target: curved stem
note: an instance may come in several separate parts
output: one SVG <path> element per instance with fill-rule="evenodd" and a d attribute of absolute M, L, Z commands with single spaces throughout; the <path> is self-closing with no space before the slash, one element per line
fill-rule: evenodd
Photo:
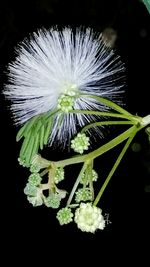
<path fill-rule="evenodd" d="M 61 167 L 69 165 L 83 162 L 87 160 L 91 160 L 103 154 L 109 150 L 113 148 L 124 141 L 130 136 L 133 131 L 133 129 L 137 126 L 135 126 L 130 127 L 130 128 L 107 143 L 103 145 L 97 149 L 89 153 L 84 155 L 78 156 L 63 160 L 56 162 L 55 163 L 57 167 Z M 141 128 L 137 128 L 138 130 Z"/>
<path fill-rule="evenodd" d="M 81 98 L 83 96 L 85 97 L 92 98 L 105 105 L 112 108 L 113 109 L 122 114 L 124 114 L 128 116 L 132 116 L 132 114 L 127 111 L 115 103 L 110 100 L 107 99 L 102 97 L 90 94 L 91 95 L 85 94 L 81 94 Z"/>
<path fill-rule="evenodd" d="M 69 206 L 71 202 L 75 192 L 82 177 L 82 175 L 83 175 L 86 168 L 88 164 L 87 160 L 83 165 L 83 166 L 78 176 L 74 185 L 70 194 L 67 202 L 67 206 Z"/>
<path fill-rule="evenodd" d="M 86 160 L 91 160 L 101 155 L 119 144 L 128 139 L 132 132 L 135 127 L 136 127 L 137 131 L 141 130 L 143 128 L 149 124 L 150 124 L 150 115 L 147 116 L 143 118 L 137 117 L 135 117 L 137 121 L 133 123 L 136 124 L 112 140 L 107 143 L 103 145 L 97 149 L 96 150 L 84 155 L 81 155 L 77 156 L 67 159 L 56 162 L 55 163 L 57 167 L 63 167 L 68 165 L 80 163 L 85 161 Z"/>
<path fill-rule="evenodd" d="M 132 121 L 99 121 L 101 122 L 96 122 L 89 124 L 83 128 L 82 127 L 81 133 L 85 132 L 86 131 L 91 128 L 99 126 L 108 125 L 132 125 L 135 123 Z"/>
<path fill-rule="evenodd" d="M 141 121 L 142 118 L 140 117 L 131 115 L 115 113 L 111 112 L 105 112 L 90 110 L 81 110 L 75 109 L 77 110 L 71 110 L 70 113 L 79 114 L 95 115 L 99 116 L 112 117 L 117 118 L 121 118 L 129 120 L 134 122 L 138 122 L 137 123 Z"/>
<path fill-rule="evenodd" d="M 88 159 L 89 157 L 93 159 L 101 155 L 109 150 L 113 148 L 117 145 L 121 143 L 127 139 L 128 138 L 129 138 L 135 128 L 138 129 L 135 125 L 129 128 L 129 129 L 125 131 L 121 134 L 117 136 L 117 137 L 105 144 L 99 148 L 90 153 L 89 154 Z"/>
<path fill-rule="evenodd" d="M 107 177 L 98 194 L 93 204 L 94 205 L 96 206 L 98 203 L 101 197 L 109 182 L 115 171 L 119 165 L 121 161 L 129 146 L 132 141 L 138 130 L 135 125 L 131 133 L 131 134 L 122 150 L 113 167 Z"/>

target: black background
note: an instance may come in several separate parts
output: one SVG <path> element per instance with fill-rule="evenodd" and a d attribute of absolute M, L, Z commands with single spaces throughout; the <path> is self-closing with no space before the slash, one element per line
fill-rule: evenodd
<path fill-rule="evenodd" d="M 33 208 L 27 201 L 23 191 L 28 176 L 27 172 L 18 165 L 17 161 L 20 145 L 14 141 L 17 131 L 13 124 L 10 115 L 8 105 L 1 94 L 0 110 L 1 128 L 0 132 L 1 138 L 1 211 L 2 233 L 4 237 L 3 246 L 9 254 L 13 251 L 11 258 L 17 263 L 19 255 L 23 255 L 23 260 L 27 259 L 28 264 L 31 255 L 37 259 L 44 261 L 49 259 L 49 265 L 53 259 L 57 263 L 60 259 L 62 264 L 69 262 L 68 254 L 72 251 L 72 260 L 81 258 L 92 260 L 96 259 L 108 261 L 109 252 L 114 250 L 113 258 L 117 260 L 120 252 L 125 253 L 123 258 L 127 259 L 135 253 L 133 248 L 137 247 L 135 258 L 139 258 L 143 247 L 145 250 L 144 260 L 148 257 L 146 250 L 146 243 L 150 236 L 149 233 L 150 193 L 146 192 L 146 187 L 150 182 L 150 148 L 145 131 L 139 133 L 135 141 L 141 145 L 140 151 L 136 153 L 130 148 L 126 156 L 117 171 L 105 192 L 100 204 L 104 212 L 109 214 L 109 218 L 112 223 L 107 225 L 104 231 L 99 231 L 94 235 L 80 232 L 74 224 L 60 227 L 55 217 L 55 211 L 42 207 Z M 144 5 L 138 1 L 121 0 L 115 1 L 97 0 L 77 1 L 54 0 L 16 1 L 6 1 L 0 2 L 0 78 L 1 90 L 7 79 L 5 73 L 8 62 L 14 59 L 14 47 L 25 37 L 30 33 L 41 27 L 49 28 L 53 25 L 66 26 L 70 25 L 74 27 L 82 25 L 91 27 L 100 32 L 111 26 L 117 33 L 115 48 L 125 64 L 127 70 L 126 107 L 130 112 L 143 116 L 149 114 L 150 68 L 150 17 Z M 109 170 L 119 150 L 112 153 L 96 161 L 95 167 L 103 177 Z M 49 149 L 46 153 L 50 159 L 56 159 L 68 157 L 67 153 Z M 68 179 L 77 173 L 76 167 L 68 169 Z M 64 251 L 63 256 L 60 254 Z"/>

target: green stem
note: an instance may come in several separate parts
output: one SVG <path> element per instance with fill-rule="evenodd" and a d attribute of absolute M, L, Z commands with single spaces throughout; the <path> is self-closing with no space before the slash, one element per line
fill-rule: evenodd
<path fill-rule="evenodd" d="M 70 194 L 67 202 L 67 206 L 69 206 L 71 202 L 75 192 L 81 179 L 83 174 L 84 174 L 85 169 L 87 168 L 88 162 L 86 161 L 83 165 L 83 166 L 78 176 L 74 185 Z"/>
<path fill-rule="evenodd" d="M 117 145 L 121 143 L 127 139 L 128 138 L 129 138 L 135 128 L 138 129 L 135 125 L 131 127 L 127 130 L 112 140 L 105 144 L 99 148 L 90 153 L 89 154 L 88 158 L 91 157 L 89 158 L 93 159 L 101 155 L 109 150 L 113 148 Z"/>
<path fill-rule="evenodd" d="M 135 123 L 132 121 L 99 121 L 101 122 L 96 122 L 89 124 L 83 128 L 82 127 L 81 133 L 85 132 L 86 131 L 91 128 L 104 125 L 132 125 Z"/>
<path fill-rule="evenodd" d="M 105 105 L 113 109 L 114 110 L 115 110 L 120 113 L 124 114 L 128 116 L 132 116 L 132 114 L 127 111 L 115 103 L 110 100 L 104 98 L 99 96 L 93 95 L 81 94 L 81 98 L 83 96 L 85 97 L 92 98 Z"/>
<path fill-rule="evenodd" d="M 47 168 L 40 173 L 41 178 L 42 177 L 49 172 L 49 168 L 51 167 L 49 167 Z"/>
<path fill-rule="evenodd" d="M 96 115 L 109 117 L 122 118 L 128 119 L 129 116 L 123 114 L 112 112 L 103 111 L 91 110 L 86 110 L 74 109 L 76 110 L 71 110 L 70 113 L 76 113 L 74 114 L 78 113 L 76 114 L 80 113 L 79 114 Z"/>
<path fill-rule="evenodd" d="M 87 160 L 91 160 L 101 155 L 119 144 L 126 140 L 130 136 L 132 132 L 134 127 L 136 127 L 138 131 L 150 124 L 150 115 L 147 116 L 143 118 L 138 117 L 134 117 L 136 118 L 135 126 L 130 127 L 130 128 L 112 140 L 102 146 L 94 151 L 84 155 L 78 156 L 56 162 L 55 163 L 57 167 L 63 167 L 68 165 L 75 164 L 83 162 Z"/>
<path fill-rule="evenodd" d="M 127 141 L 115 163 L 113 167 L 107 177 L 98 194 L 93 204 L 94 205 L 96 206 L 98 203 L 101 197 L 109 182 L 115 171 L 119 165 L 124 155 L 133 139 L 136 134 L 138 130 L 136 127 L 137 126 L 134 126 L 130 135 L 130 136 Z"/>
<path fill-rule="evenodd" d="M 70 113 L 79 114 L 95 115 L 108 117 L 121 118 L 125 119 L 135 122 L 139 123 L 137 122 L 141 121 L 142 118 L 140 117 L 131 115 L 115 113 L 111 112 L 105 112 L 90 110 L 80 110 L 76 109 L 78 110 L 71 110 Z"/>
<path fill-rule="evenodd" d="M 55 162 L 57 167 L 65 166 L 73 164 L 75 164 L 83 162 L 87 160 L 91 160 L 94 159 L 99 156 L 103 154 L 109 150 L 113 148 L 124 141 L 130 136 L 133 131 L 133 129 L 137 126 L 135 126 L 130 127 L 130 128 L 107 143 L 103 145 L 97 149 L 87 154 L 63 160 L 56 162 Z M 138 130 L 141 128 L 137 128 Z"/>

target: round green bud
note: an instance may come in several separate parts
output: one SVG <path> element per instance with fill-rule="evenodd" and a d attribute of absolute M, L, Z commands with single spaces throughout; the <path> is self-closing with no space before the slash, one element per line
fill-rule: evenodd
<path fill-rule="evenodd" d="M 74 98 L 74 97 L 67 95 L 61 95 L 58 100 L 58 103 L 57 108 L 63 111 L 63 112 L 67 113 L 73 109 L 75 99 Z"/>
<path fill-rule="evenodd" d="M 58 167 L 56 170 L 54 180 L 55 184 L 57 184 L 61 181 L 64 180 L 64 169 L 62 167 Z"/>
<path fill-rule="evenodd" d="M 71 147 L 74 151 L 78 153 L 83 154 L 84 150 L 88 150 L 89 145 L 90 145 L 89 141 L 89 137 L 86 136 L 85 133 L 81 134 L 82 133 L 78 133 L 76 137 L 75 136 L 74 140 L 71 141 Z"/>
<path fill-rule="evenodd" d="M 32 163 L 30 167 L 30 172 L 33 173 L 38 173 L 39 172 L 41 168 L 40 165 Z"/>
<path fill-rule="evenodd" d="M 92 191 L 88 188 L 80 188 L 82 189 L 78 189 L 78 191 L 74 194 L 76 194 L 75 199 L 76 202 L 78 203 L 82 201 L 84 202 L 85 201 L 91 201 L 93 196 L 92 193 Z"/>
<path fill-rule="evenodd" d="M 34 185 L 37 186 L 40 184 L 42 179 L 40 175 L 38 174 L 40 173 L 33 173 L 29 176 L 28 181 L 29 183 Z"/>
<path fill-rule="evenodd" d="M 60 205 L 61 198 L 60 197 L 57 193 L 51 193 L 48 197 L 44 199 L 44 202 L 47 207 L 50 207 L 54 209 L 57 209 Z"/>
<path fill-rule="evenodd" d="M 25 160 L 20 158 L 18 158 L 18 161 L 20 165 L 24 167 L 28 167 L 28 165 L 27 165 Z"/>
<path fill-rule="evenodd" d="M 36 196 L 37 194 L 37 187 L 31 183 L 29 181 L 26 185 L 26 187 L 24 189 L 24 193 L 27 195 L 32 196 Z"/>
<path fill-rule="evenodd" d="M 98 177 L 98 175 L 96 171 L 94 170 L 92 170 L 92 178 L 91 176 L 91 172 L 84 172 L 84 173 L 81 178 L 80 183 L 84 185 L 88 185 L 91 181 L 93 182 L 97 181 Z"/>
<path fill-rule="evenodd" d="M 73 213 L 72 213 L 70 208 L 65 207 L 58 211 L 56 218 L 57 218 L 61 226 L 62 225 L 67 224 L 73 221 Z"/>
<path fill-rule="evenodd" d="M 39 194 L 36 195 L 38 196 L 27 196 L 27 199 L 29 202 L 30 203 L 34 206 L 41 206 L 43 203 L 42 196 Z"/>

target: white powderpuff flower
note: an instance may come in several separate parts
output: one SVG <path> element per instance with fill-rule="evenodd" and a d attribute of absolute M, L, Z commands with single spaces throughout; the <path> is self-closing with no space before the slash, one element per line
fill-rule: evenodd
<path fill-rule="evenodd" d="M 80 94 L 95 95 L 119 102 L 121 89 L 124 83 L 124 67 L 117 55 L 116 57 L 113 51 L 103 43 L 101 35 L 96 35 L 93 30 L 89 28 L 82 30 L 78 28 L 73 32 L 71 28 L 67 27 L 60 31 L 56 28 L 45 29 L 39 30 L 21 43 L 16 47 L 16 60 L 8 65 L 8 82 L 5 86 L 4 93 L 7 99 L 11 100 L 11 108 L 14 118 L 16 124 L 22 124 L 34 116 L 59 108 L 63 105 L 62 112 L 64 112 L 63 120 L 60 126 L 60 114 L 56 114 L 52 131 L 50 138 L 50 144 L 55 140 L 65 144 L 65 140 L 70 139 L 77 131 L 77 126 L 82 126 L 88 123 L 96 117 L 82 114 L 75 114 L 69 113 L 70 109 L 97 110 L 103 111 L 109 109 L 94 99 Z M 66 107 L 65 105 L 71 105 Z"/>
<path fill-rule="evenodd" d="M 105 226 L 105 221 L 103 215 L 100 213 L 102 212 L 101 209 L 94 206 L 93 207 L 91 203 L 81 203 L 78 209 L 77 209 L 75 213 L 75 217 L 74 219 L 77 224 L 78 228 L 83 231 L 85 232 L 89 232 L 93 233 L 98 229 L 99 229 L 103 230 Z"/>

